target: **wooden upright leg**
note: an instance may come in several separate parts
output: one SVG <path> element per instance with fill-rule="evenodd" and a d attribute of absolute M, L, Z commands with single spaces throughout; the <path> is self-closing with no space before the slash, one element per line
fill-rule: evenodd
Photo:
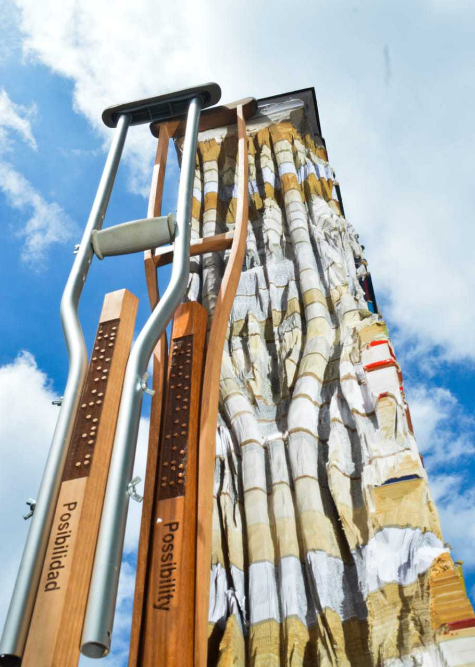
<path fill-rule="evenodd" d="M 198 426 L 206 334 L 207 311 L 197 302 L 181 304 L 176 313 L 173 326 L 160 451 L 160 457 L 152 525 L 140 650 L 136 664 L 142 667 L 192 667 L 193 663 L 196 520 L 197 459 Z"/>
<path fill-rule="evenodd" d="M 80 656 L 80 642 L 110 460 L 124 375 L 132 339 L 138 300 L 126 289 L 106 295 L 71 441 L 51 533 L 22 665 L 26 667 L 76 667 Z"/>
<path fill-rule="evenodd" d="M 218 296 L 209 337 L 202 396 L 198 476 L 198 510 L 195 625 L 195 667 L 207 667 L 209 590 L 210 582 L 211 547 L 213 500 L 214 466 L 219 396 L 219 382 L 222 358 L 228 323 L 242 268 L 246 248 L 248 213 L 248 160 L 246 128 L 242 106 L 237 106 L 238 134 L 238 197 L 236 221 L 232 248 Z"/>

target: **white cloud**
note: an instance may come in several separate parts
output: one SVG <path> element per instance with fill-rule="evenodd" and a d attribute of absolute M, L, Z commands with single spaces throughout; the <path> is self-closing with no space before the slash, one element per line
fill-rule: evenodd
<path fill-rule="evenodd" d="M 439 511 L 444 538 L 453 548 L 452 556 L 456 559 L 463 560 L 467 569 L 475 570 L 475 554 L 473 547 L 475 540 L 475 491 L 471 485 L 470 467 L 473 467 L 475 450 L 475 437 L 474 420 L 463 408 L 451 392 L 444 388 L 419 385 L 408 389 L 408 399 L 419 448 L 423 455 L 426 468 L 428 469 L 430 488 Z"/>
<path fill-rule="evenodd" d="M 20 135 L 20 136 L 33 150 L 37 151 L 37 144 L 32 132 L 31 123 L 29 119 L 36 114 L 36 106 L 33 105 L 29 108 L 13 103 L 4 89 L 0 89 L 0 154 L 11 147 L 8 136 L 8 130 L 12 130 Z"/>
<path fill-rule="evenodd" d="M 475 491 L 467 485 L 467 481 L 460 475 L 440 475 L 431 476 L 430 485 L 436 501 L 441 521 L 444 538 L 452 547 L 452 555 L 455 560 L 462 560 L 466 569 L 474 571 L 475 567 L 475 553 L 473 547 L 475 540 Z"/>
<path fill-rule="evenodd" d="M 38 368 L 34 358 L 29 352 L 22 352 L 13 363 L 0 367 L 0 404 L 1 408 L 0 433 L 0 504 L 2 510 L 2 530 L 4 535 L 8 535 L 8 549 L 0 549 L 0 588 L 2 592 L 0 599 L 0 628 L 3 624 L 29 525 L 22 517 L 28 509 L 25 503 L 30 496 L 35 499 L 58 414 L 58 408 L 52 405 L 52 401 L 58 398 L 53 391 L 47 376 Z"/>
<path fill-rule="evenodd" d="M 44 268 L 48 250 L 52 244 L 70 241 L 75 226 L 72 220 L 56 202 L 47 202 L 32 184 L 8 162 L 0 159 L 0 189 L 4 194 L 9 205 L 16 210 L 31 212 L 31 217 L 24 221 L 13 223 L 13 231 L 22 241 L 21 259 L 37 272 Z M 16 104 L 11 99 L 3 88 L 0 92 L 0 156 L 12 153 L 15 146 L 14 137 L 18 136 L 34 151 L 39 150 L 32 130 L 31 121 L 36 113 L 36 106 L 26 107 Z"/>
<path fill-rule="evenodd" d="M 448 389 L 442 387 L 423 385 L 410 386 L 406 388 L 407 396 L 419 449 L 424 457 L 426 467 L 431 471 L 443 469 L 447 471 L 457 464 L 463 457 L 467 461 L 475 452 L 475 420 L 465 411 L 456 398 Z"/>
<path fill-rule="evenodd" d="M 8 204 L 14 209 L 31 213 L 31 217 L 17 228 L 12 224 L 13 231 L 22 241 L 21 259 L 34 270 L 38 271 L 44 268 L 47 254 L 52 244 L 65 243 L 71 239 L 76 225 L 57 202 L 47 202 L 42 196 L 23 175 L 13 168 L 9 163 L 0 161 L 0 189 L 6 197 Z"/>
<path fill-rule="evenodd" d="M 472 249 L 475 244 L 475 231 L 471 221 L 475 203 L 471 161 L 475 146 L 472 125 L 473 93 L 471 83 L 475 57 L 470 45 L 475 19 L 475 11 L 462 2 L 407 0 L 390 7 L 372 0 L 362 5 L 345 0 L 338 3 L 302 2 L 289 18 L 288 3 L 278 0 L 272 4 L 255 2 L 223 3 L 216 0 L 177 0 L 172 8 L 152 0 L 116 1 L 113 14 L 106 5 L 90 0 L 77 3 L 72 0 L 15 0 L 20 9 L 25 53 L 74 82 L 74 106 L 108 142 L 111 133 L 101 125 L 100 116 L 104 106 L 173 90 L 214 79 L 221 84 L 225 102 L 249 95 L 264 96 L 315 85 L 330 156 L 341 180 L 347 214 L 366 244 L 377 291 L 388 298 L 387 316 L 400 324 L 404 342 L 412 341 L 428 351 L 438 346 L 439 355 L 452 360 L 475 359 L 475 339 L 470 335 L 475 309 L 468 287 L 475 278 Z M 134 192 L 147 193 L 153 147 L 147 128 L 130 132 L 126 153 L 131 170 L 130 187 Z M 466 7 L 463 12 L 449 10 L 453 4 Z M 391 60 L 391 78 L 387 76 L 387 53 Z M 338 30 L 322 28 L 338 25 Z"/>

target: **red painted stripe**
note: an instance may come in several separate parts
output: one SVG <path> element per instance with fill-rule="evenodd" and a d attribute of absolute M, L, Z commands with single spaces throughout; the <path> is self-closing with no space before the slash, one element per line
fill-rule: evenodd
<path fill-rule="evenodd" d="M 366 365 L 363 369 L 367 372 L 371 372 L 373 371 L 397 365 L 394 359 L 387 359 L 385 360 L 377 361 Z"/>
<path fill-rule="evenodd" d="M 386 339 L 382 340 L 379 340 L 373 341 L 369 343 L 366 346 L 368 350 L 370 347 L 374 347 L 379 345 L 386 344 L 389 346 L 389 341 Z"/>
<path fill-rule="evenodd" d="M 453 631 L 462 629 L 466 628 L 475 627 L 475 618 L 471 618 L 469 619 L 468 619 L 457 621 L 447 623 L 448 632 L 449 631 Z"/>

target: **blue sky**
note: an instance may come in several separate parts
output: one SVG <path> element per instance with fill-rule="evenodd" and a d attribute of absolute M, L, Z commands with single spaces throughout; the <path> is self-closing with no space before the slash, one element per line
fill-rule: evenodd
<path fill-rule="evenodd" d="M 363 5 L 345 0 L 300 2 L 290 14 L 285 1 L 224 4 L 214 0 L 176 1 L 173 13 L 150 0 L 114 2 L 114 11 L 91 0 L 0 1 L 3 23 L 0 29 L 0 221 L 3 234 L 0 267 L 2 318 L 0 357 L 0 454 L 0 513 L 11 547 L 0 555 L 1 626 L 28 526 L 21 518 L 26 497 L 35 496 L 58 411 L 50 402 L 61 393 L 67 373 L 67 358 L 59 320 L 59 300 L 97 187 L 111 133 L 99 120 L 103 107 L 215 79 L 222 87 L 224 102 L 251 95 L 261 97 L 315 85 L 329 156 L 339 178 L 348 219 L 357 229 L 366 248 L 378 300 L 390 329 L 402 367 L 415 428 L 441 516 L 445 539 L 452 545 L 454 558 L 464 560 L 468 590 L 475 595 L 475 493 L 471 484 L 475 471 L 475 428 L 472 387 L 475 353 L 473 284 L 474 280 L 473 108 L 475 99 L 473 38 L 475 10 L 469 0 L 404 0 L 395 5 L 369 0 Z M 154 142 L 147 128 L 131 130 L 105 225 L 145 216 Z M 139 325 L 149 313 L 140 256 L 94 262 L 81 303 L 81 316 L 87 340 L 92 341 L 104 293 L 126 286 L 140 298 Z M 124 566 L 111 665 L 123 665 L 133 579 L 133 545 L 138 533 L 139 507 L 132 505 L 126 544 L 127 560 Z M 163 211 L 174 211 L 177 165 L 172 159 Z M 146 400 L 136 471 L 143 476 L 148 404 Z"/>

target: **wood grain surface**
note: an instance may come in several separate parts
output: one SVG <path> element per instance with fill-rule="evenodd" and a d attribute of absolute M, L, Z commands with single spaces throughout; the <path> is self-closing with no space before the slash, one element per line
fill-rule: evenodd
<path fill-rule="evenodd" d="M 153 370 L 152 387 L 155 393 L 152 398 L 144 492 L 138 551 L 129 656 L 130 667 L 138 665 L 141 632 L 144 610 L 145 589 L 150 543 L 150 538 L 159 455 L 160 436 L 165 383 L 167 371 L 168 348 L 166 331 L 164 332 L 153 352 Z M 148 207 L 148 217 L 161 216 L 163 191 L 169 142 L 168 130 L 164 124 L 160 129 Z M 152 250 L 144 252 L 144 266 L 150 304 L 153 311 L 159 300 L 159 291 L 157 273 Z"/>
<path fill-rule="evenodd" d="M 53 525 L 22 664 L 26 667 L 68 667 L 77 665 L 80 657 L 79 647 L 96 544 L 115 430 L 124 374 L 131 344 L 138 302 L 135 296 L 125 289 L 106 296 L 76 419 L 59 496 Z"/>
<path fill-rule="evenodd" d="M 231 125 L 236 123 L 236 109 L 241 106 L 243 118 L 247 119 L 253 116 L 257 111 L 257 99 L 250 97 L 230 103 L 209 108 L 202 111 L 200 116 L 199 131 L 202 132 L 208 130 Z M 183 118 L 163 123 L 152 123 L 150 127 L 151 131 L 154 136 L 159 136 L 162 127 L 167 127 L 170 138 L 175 138 L 184 136 L 186 128 L 186 118 Z"/>
<path fill-rule="evenodd" d="M 206 253 L 222 251 L 232 247 L 234 232 L 230 231 L 225 233 L 192 241 L 190 248 L 190 256 L 195 256 Z M 153 258 L 156 267 L 160 267 L 169 264 L 173 261 L 173 249 L 159 248 Z"/>
<path fill-rule="evenodd" d="M 133 664 L 142 667 L 179 667 L 192 667 L 194 649 L 195 561 L 197 493 L 197 452 L 199 415 L 206 336 L 207 312 L 198 302 L 190 302 L 181 305 L 176 311 L 173 326 L 168 369 L 166 396 L 163 409 L 159 467 L 152 522 L 140 646 L 137 658 Z"/>
<path fill-rule="evenodd" d="M 214 473 L 219 393 L 219 385 L 222 357 L 228 323 L 242 268 L 246 247 L 248 216 L 248 163 L 247 140 L 245 119 L 242 106 L 237 106 L 238 139 L 238 186 L 236 224 L 231 252 L 218 295 L 209 336 L 203 384 L 203 392 L 201 405 L 198 478 L 198 505 L 195 627 L 195 650 L 194 663 L 195 667 L 206 667 L 207 661 L 208 633 L 208 619 L 211 549 Z"/>

